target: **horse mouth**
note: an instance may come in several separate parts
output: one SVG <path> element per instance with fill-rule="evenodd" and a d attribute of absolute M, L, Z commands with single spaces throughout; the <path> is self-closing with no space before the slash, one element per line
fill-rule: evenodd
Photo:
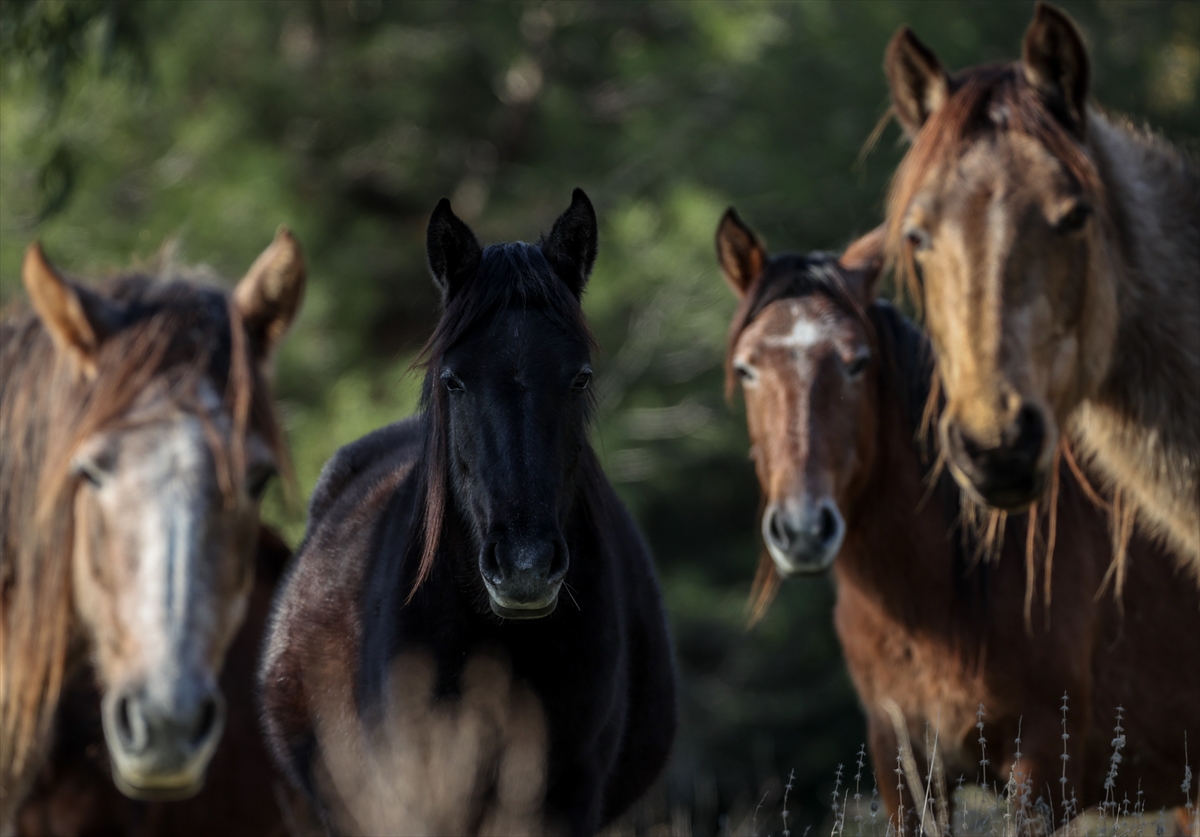
<path fill-rule="evenodd" d="M 1040 468 L 1003 470 L 997 473 L 977 472 L 962 468 L 952 457 L 947 457 L 951 474 L 972 500 L 983 505 L 1007 512 L 1022 512 L 1041 496 L 1046 483 L 1046 472 Z"/>
<path fill-rule="evenodd" d="M 803 555 L 794 555 L 782 552 L 768 543 L 767 548 L 779 575 L 784 578 L 789 578 L 818 575 L 825 573 L 833 564 L 840 549 L 840 537 L 837 544 L 831 547 L 820 550 L 819 554 L 807 553 Z"/>
<path fill-rule="evenodd" d="M 543 618 L 553 613 L 556 609 L 558 598 L 557 588 L 552 595 L 540 601 L 525 603 L 508 600 L 500 601 L 489 590 L 489 602 L 492 612 L 503 619 L 516 620 L 531 620 Z"/>
<path fill-rule="evenodd" d="M 204 775 L 203 770 L 198 776 L 189 773 L 166 776 L 127 775 L 115 764 L 112 771 L 114 783 L 120 792 L 131 799 L 143 801 L 179 801 L 188 799 L 198 794 L 204 785 Z"/>

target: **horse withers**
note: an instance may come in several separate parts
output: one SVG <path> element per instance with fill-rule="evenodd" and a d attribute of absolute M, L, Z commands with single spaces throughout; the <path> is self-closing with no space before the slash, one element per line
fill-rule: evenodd
<path fill-rule="evenodd" d="M 672 655 L 653 564 L 639 533 L 602 471 L 587 437 L 592 398 L 591 341 L 579 302 L 597 253 L 597 220 L 588 198 L 577 189 L 570 206 L 540 242 L 481 245 L 443 199 L 428 222 L 428 266 L 443 296 L 443 313 L 423 354 L 425 375 L 420 415 L 375 432 L 338 451 L 321 475 L 311 500 L 308 531 L 277 604 L 261 674 L 267 734 L 280 764 L 317 800 L 333 826 L 350 832 L 360 826 L 337 793 L 337 753 L 346 749 L 328 718 L 358 717 L 360 727 L 372 727 L 404 705 L 426 700 L 425 682 L 393 675 L 398 660 L 416 654 L 433 660 L 432 695 L 444 706 L 465 700 L 464 665 L 481 654 L 501 659 L 516 686 L 528 689 L 544 714 L 546 732 L 544 814 L 547 829 L 587 835 L 628 808 L 660 774 L 673 738 L 675 715 Z M 454 814 L 467 832 L 482 829 L 490 799 L 503 794 L 494 775 Z M 432 767 L 416 772 L 430 802 L 448 780 Z M 445 746 L 465 746 L 475 735 L 465 728 Z M 429 822 L 402 821 L 391 830 L 431 829 Z"/>
<path fill-rule="evenodd" d="M 1088 106 L 1089 58 L 1081 36 L 1067 14 L 1040 2 L 1025 36 L 1022 59 L 1014 64 L 978 66 L 950 77 L 931 51 L 905 27 L 895 34 L 885 60 L 894 113 L 913 142 L 894 178 L 888 202 L 888 248 L 922 301 L 948 403 L 941 419 L 942 444 L 956 479 L 982 502 L 1004 509 L 1021 509 L 1045 492 L 1061 435 L 1068 435 L 1122 499 L 1118 542 L 1130 528 L 1132 515 L 1170 545 L 1200 580 L 1200 274 L 1200 168 L 1168 143 Z"/>
<path fill-rule="evenodd" d="M 63 279 L 35 244 L 26 253 L 22 277 L 32 305 L 0 325 L 0 514 L 3 524 L 0 689 L 0 826 L 7 829 L 50 748 L 60 692 L 79 667 L 90 661 L 99 682 L 103 731 L 116 785 L 134 799 L 184 798 L 198 792 L 224 726 L 225 703 L 217 684 L 226 651 L 242 623 L 254 578 L 259 498 L 283 457 L 283 444 L 265 377 L 271 353 L 298 310 L 305 280 L 300 246 L 283 230 L 230 294 L 177 278 L 122 274 L 95 290 Z"/>
<path fill-rule="evenodd" d="M 741 301 L 730 333 L 729 384 L 740 378 L 764 505 L 762 532 L 766 548 L 755 587 L 760 614 L 781 579 L 830 570 L 836 585 L 835 627 L 866 716 L 878 786 L 890 815 L 951 821 L 949 798 L 920 811 L 909 788 L 901 797 L 895 775 L 898 747 L 906 736 L 917 751 L 919 780 L 971 778 L 1013 786 L 1018 821 L 1046 809 L 1052 829 L 1089 805 L 1135 799 L 1148 813 L 1188 802 L 1180 786 L 1200 728 L 1200 669 L 1185 662 L 1200 657 L 1200 596 L 1151 540 L 1135 534 L 1123 597 L 1097 596 L 1111 558 L 1107 516 L 1067 466 L 1060 464 L 1049 515 L 1010 515 L 1002 529 L 972 530 L 970 502 L 945 472 L 933 474 L 937 447 L 923 430 L 934 372 L 930 346 L 922 333 L 890 305 L 875 298 L 881 258 L 881 230 L 858 241 L 839 259 L 825 254 L 771 256 L 731 210 L 717 232 L 723 273 Z M 1111 792 L 1106 788 L 1119 706 L 1125 737 Z M 934 746 L 942 769 L 929 772 Z M 985 731 L 976 729 L 982 706 Z"/>

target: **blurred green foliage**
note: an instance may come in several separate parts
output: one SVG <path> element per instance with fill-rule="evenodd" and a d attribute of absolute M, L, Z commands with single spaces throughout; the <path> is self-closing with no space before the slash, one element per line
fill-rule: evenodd
<path fill-rule="evenodd" d="M 296 542 L 303 528 L 303 502 L 322 465 L 338 446 L 414 410 L 418 386 L 406 368 L 435 321 L 437 299 L 423 265 L 426 214 L 443 193 L 485 241 L 536 237 L 566 207 L 572 186 L 585 187 L 602 217 L 600 258 L 584 303 L 603 352 L 596 361 L 601 408 L 595 439 L 609 473 L 643 526 L 659 561 L 680 655 L 683 724 L 667 788 L 695 810 L 698 832 L 712 829 L 722 811 L 779 790 L 779 778 L 796 768 L 795 803 L 819 821 L 837 762 L 851 763 L 864 735 L 831 625 L 832 589 L 822 580 L 790 582 L 765 623 L 746 634 L 743 605 L 757 553 L 756 489 L 741 412 L 723 404 L 721 362 L 733 301 L 714 265 L 712 237 L 720 212 L 731 202 L 778 249 L 835 249 L 878 223 L 886 181 L 902 151 L 893 126 L 861 166 L 855 159 L 888 104 L 881 63 L 885 43 L 906 22 L 952 67 L 1016 57 L 1033 4 L 1007 2 L 553 2 L 501 3 L 304 0 L 288 2 L 0 0 L 0 301 L 18 297 L 20 253 L 36 236 L 65 270 L 90 278 L 155 258 L 204 263 L 234 282 L 283 222 L 294 228 L 308 252 L 311 283 L 302 316 L 279 357 L 278 386 L 302 498 L 289 506 L 275 490 L 267 514 Z M 1200 3 L 1067 0 L 1063 4 L 1084 29 L 1092 54 L 1096 100 L 1195 150 L 1200 131 Z"/>

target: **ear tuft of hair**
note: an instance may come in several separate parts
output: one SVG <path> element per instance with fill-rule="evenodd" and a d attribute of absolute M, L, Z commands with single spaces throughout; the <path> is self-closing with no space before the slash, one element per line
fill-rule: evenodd
<path fill-rule="evenodd" d="M 744 298 L 753 284 L 761 275 L 767 263 L 767 254 L 764 246 L 752 229 L 740 218 L 733 207 L 728 207 L 718 226 L 716 237 L 717 257 L 724 277 L 738 298 Z"/>
<path fill-rule="evenodd" d="M 916 37 L 909 27 L 903 25 L 891 39 L 885 53 L 884 67 L 888 82 L 894 112 L 905 133 L 910 139 L 914 138 L 931 115 L 944 105 L 951 91 L 951 79 L 934 53 Z"/>
<path fill-rule="evenodd" d="M 598 224 L 593 206 L 583 189 L 574 188 L 570 206 L 555 222 L 550 233 L 539 241 L 539 245 L 548 262 L 577 298 L 581 296 L 596 259 L 598 248 Z"/>
<path fill-rule="evenodd" d="M 1086 129 L 1086 100 L 1088 93 L 1090 71 L 1088 53 L 1082 37 L 1072 19 L 1064 12 L 1045 2 L 1038 2 L 1035 7 L 1034 17 L 1024 36 L 1021 66 L 1025 80 L 1036 91 L 1049 111 L 1069 130 L 1082 140 Z"/>
<path fill-rule="evenodd" d="M 444 305 L 458 293 L 466 282 L 474 273 L 482 257 L 482 248 L 472 230 L 454 214 L 449 199 L 443 196 L 433 211 L 427 229 L 427 257 L 429 270 L 436 286 L 441 290 Z"/>
<path fill-rule="evenodd" d="M 32 306 L 59 350 L 67 353 L 79 364 L 79 368 L 85 376 L 95 375 L 96 357 L 102 341 L 120 326 L 120 309 L 88 289 L 74 284 L 65 279 L 47 258 L 39 242 L 35 241 L 27 247 L 22 268 L 22 278 Z"/>

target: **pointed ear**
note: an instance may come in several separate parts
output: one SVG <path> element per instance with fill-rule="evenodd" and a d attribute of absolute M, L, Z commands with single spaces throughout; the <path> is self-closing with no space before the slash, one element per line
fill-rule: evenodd
<path fill-rule="evenodd" d="M 449 199 L 443 197 L 436 206 L 430 218 L 427 230 L 427 258 L 429 270 L 436 285 L 441 291 L 444 305 L 458 292 L 478 267 L 483 252 L 479 242 L 468 226 L 453 213 Z"/>
<path fill-rule="evenodd" d="M 893 110 L 904 131 L 910 139 L 915 137 L 930 116 L 945 104 L 950 92 L 950 78 L 933 52 L 916 38 L 908 26 L 902 26 L 891 39 L 885 54 L 884 68 L 888 80 Z"/>
<path fill-rule="evenodd" d="M 34 309 L 59 350 L 69 353 L 80 365 L 80 369 L 89 377 L 95 373 L 96 355 L 103 340 L 119 328 L 120 310 L 118 306 L 86 288 L 75 285 L 65 280 L 46 258 L 39 242 L 32 242 L 26 250 L 22 271 L 23 282 Z"/>
<path fill-rule="evenodd" d="M 556 272 L 567 284 L 574 295 L 580 297 L 593 267 L 597 255 L 598 239 L 597 218 L 592 204 L 582 189 L 577 188 L 573 191 L 571 205 L 555 222 L 549 234 L 540 241 L 541 250 Z"/>
<path fill-rule="evenodd" d="M 1026 32 L 1023 43 L 1022 68 L 1026 82 L 1036 90 L 1045 105 L 1065 127 L 1082 139 L 1085 133 L 1086 109 L 1089 81 L 1089 57 L 1080 32 L 1066 13 L 1044 2 L 1038 2 L 1035 7 L 1034 18 Z"/>
<path fill-rule="evenodd" d="M 876 298 L 884 263 L 884 249 L 886 238 L 886 223 L 857 239 L 848 246 L 838 261 L 839 266 L 846 272 L 847 283 L 865 309 L 869 306 Z"/>
<path fill-rule="evenodd" d="M 716 239 L 717 256 L 724 278 L 738 297 L 743 298 L 753 283 L 763 273 L 768 257 L 765 249 L 753 231 L 742 221 L 733 208 L 729 207 L 724 214 L 717 230 Z"/>
<path fill-rule="evenodd" d="M 306 267 L 300 244 L 286 227 L 280 227 L 273 241 L 256 260 L 234 289 L 232 300 L 240 315 L 251 342 L 251 349 L 255 358 L 261 361 L 268 359 L 297 315 L 304 295 L 306 280 Z"/>

